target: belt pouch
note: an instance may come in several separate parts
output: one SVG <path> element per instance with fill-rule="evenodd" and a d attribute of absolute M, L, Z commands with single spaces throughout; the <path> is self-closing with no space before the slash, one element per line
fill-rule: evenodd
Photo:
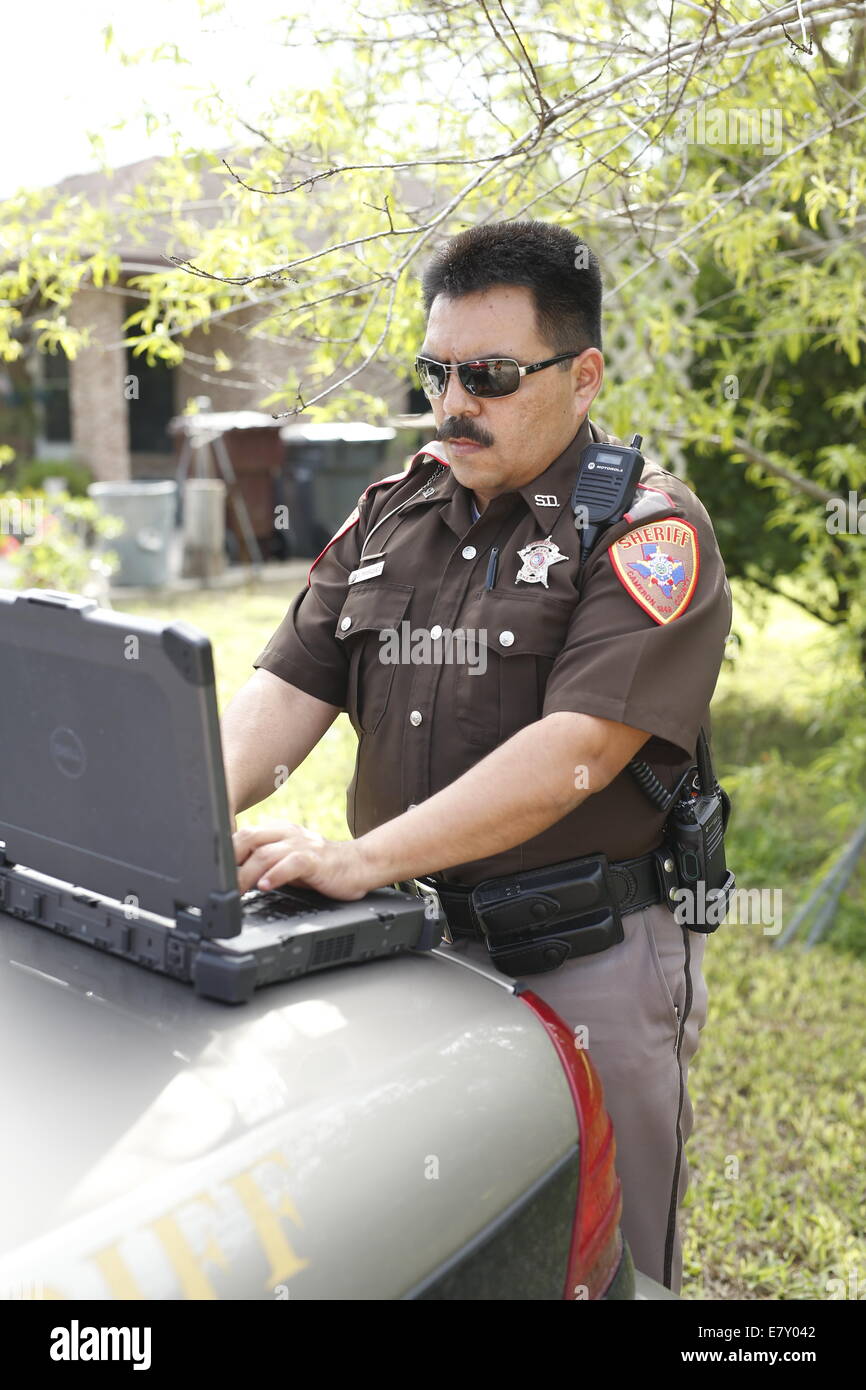
<path fill-rule="evenodd" d="M 624 939 L 623 927 L 606 855 L 591 855 L 563 863 L 482 882 L 472 889 L 471 901 L 493 963 L 505 974 L 516 976 L 553 970 L 570 958 L 603 952 Z"/>

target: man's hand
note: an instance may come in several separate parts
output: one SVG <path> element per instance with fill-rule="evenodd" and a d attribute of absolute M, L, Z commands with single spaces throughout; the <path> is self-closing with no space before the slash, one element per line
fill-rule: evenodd
<path fill-rule="evenodd" d="M 293 882 L 334 898 L 351 901 L 358 900 L 379 883 L 373 883 L 368 866 L 364 862 L 355 841 L 329 841 L 317 833 L 288 822 L 242 829 L 233 834 L 233 844 L 238 867 L 238 881 L 242 894 L 253 888 L 269 889 Z"/>

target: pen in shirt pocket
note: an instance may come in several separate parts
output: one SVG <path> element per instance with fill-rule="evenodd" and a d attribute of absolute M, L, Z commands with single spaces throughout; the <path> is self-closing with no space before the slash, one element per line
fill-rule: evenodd
<path fill-rule="evenodd" d="M 491 551 L 486 574 L 485 590 L 491 590 L 495 582 L 497 572 L 498 564 L 499 546 L 494 546 Z"/>

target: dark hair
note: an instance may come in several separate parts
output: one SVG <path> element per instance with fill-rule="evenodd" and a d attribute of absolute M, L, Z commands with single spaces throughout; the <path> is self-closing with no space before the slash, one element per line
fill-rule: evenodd
<path fill-rule="evenodd" d="M 487 290 L 497 285 L 517 285 L 529 288 L 534 296 L 538 332 L 551 344 L 552 355 L 591 347 L 602 348 L 601 319 L 602 279 L 597 257 L 579 236 L 553 223 L 526 220 L 475 225 L 451 238 L 436 252 L 424 270 L 421 286 L 427 315 L 437 295 L 455 298 Z M 571 362 L 566 361 L 559 366 L 568 371 Z"/>

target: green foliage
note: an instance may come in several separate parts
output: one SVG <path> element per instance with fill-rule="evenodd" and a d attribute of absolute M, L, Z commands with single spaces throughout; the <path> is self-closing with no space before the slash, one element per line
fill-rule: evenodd
<path fill-rule="evenodd" d="M 715 331 L 725 343 L 735 342 L 737 347 L 725 348 L 723 363 L 697 353 L 688 371 L 694 389 L 717 400 L 720 412 L 729 410 L 722 394 L 725 377 L 734 374 L 741 395 L 730 413 L 734 422 L 742 415 L 739 432 L 746 435 L 748 414 L 769 438 L 772 433 L 774 457 L 787 466 L 844 499 L 866 483 L 866 456 L 860 444 L 865 417 L 861 369 L 834 345 L 810 346 L 793 362 L 776 363 L 761 331 L 760 319 L 750 314 L 742 296 L 730 294 L 728 281 L 712 262 L 706 262 L 696 283 L 703 332 Z M 780 575 L 796 573 L 807 580 L 804 550 L 837 551 L 844 542 L 831 542 L 826 531 L 827 510 L 815 499 L 772 483 L 759 469 L 739 467 L 728 448 L 687 446 L 689 478 L 711 515 L 730 576 L 749 577 L 762 584 L 775 583 Z M 831 584 L 823 599 L 827 616 L 832 616 L 845 589 Z M 757 361 L 744 345 L 752 337 L 762 345 Z M 857 565 L 851 577 L 858 588 L 863 574 Z"/>
<path fill-rule="evenodd" d="M 774 953 L 753 927 L 722 927 L 708 939 L 705 964 L 710 1014 L 689 1074 L 696 1126 L 687 1148 L 691 1182 L 686 1199 L 683 1297 L 695 1299 L 823 1299 L 852 1296 L 847 1289 L 850 1274 L 858 1270 L 861 1299 L 866 1255 L 862 1222 L 862 1097 L 866 1089 L 866 1056 L 862 1047 L 866 969 L 863 957 L 843 956 L 823 946 L 807 953 L 796 947 Z"/>
<path fill-rule="evenodd" d="M 725 25 L 708 35 L 700 9 L 677 11 L 676 44 L 696 47 L 674 82 L 665 55 L 668 37 L 654 6 L 641 3 L 630 14 L 633 46 L 610 45 L 610 8 L 591 0 L 577 25 L 565 0 L 515 0 L 506 26 L 497 25 L 485 8 L 388 1 L 361 19 L 339 2 L 316 27 L 321 45 L 342 34 L 341 58 L 322 85 L 259 93 L 259 111 L 245 108 L 238 128 L 265 132 L 232 148 L 225 161 L 172 133 L 175 151 L 109 206 L 90 206 L 84 198 L 22 192 L 0 209 L 0 232 L 9 250 L 0 281 L 0 355 L 16 357 L 30 296 L 39 295 L 46 309 L 29 326 L 46 348 L 62 345 L 71 357 L 85 337 L 67 318 L 72 295 L 82 283 L 114 285 L 119 274 L 118 244 L 170 239 L 166 251 L 190 263 L 135 276 L 130 286 L 146 297 L 127 323 L 134 355 L 179 364 L 189 331 L 253 300 L 266 312 L 255 333 L 310 349 L 304 380 L 281 383 L 285 408 L 331 413 L 354 387 L 345 377 L 370 358 L 405 371 L 423 329 L 417 284 L 421 264 L 440 239 L 479 219 L 538 216 L 576 228 L 604 252 L 615 245 L 627 251 L 608 286 L 607 321 L 641 326 L 647 337 L 647 373 L 638 383 L 609 380 L 601 412 L 615 427 L 632 419 L 637 405 L 652 419 L 698 432 L 719 415 L 718 378 L 734 353 L 744 382 L 751 359 L 771 358 L 775 370 L 761 410 L 766 443 L 785 454 L 800 422 L 789 415 L 786 437 L 773 438 L 786 370 L 823 344 L 857 367 L 864 335 L 866 282 L 856 236 L 866 200 L 863 117 L 851 96 L 864 69 L 853 23 L 815 51 L 809 65 L 792 56 L 781 26 L 768 30 L 744 72 L 740 53 L 723 47 Z M 780 156 L 727 140 L 711 148 L 688 143 L 677 127 L 685 111 L 715 99 L 715 105 L 778 112 L 784 126 Z M 669 289 L 644 274 L 666 261 L 678 275 L 712 269 L 725 296 L 735 340 L 717 337 L 718 318 L 706 301 L 699 322 L 677 312 Z M 104 42 L 120 63 L 187 61 L 173 43 L 123 54 L 109 25 Z M 218 220 L 198 217 L 206 166 L 225 175 Z M 678 353 L 679 347 L 695 349 L 708 373 L 684 399 Z M 206 90 L 201 112 L 229 123 L 235 112 Z M 296 43 L 306 13 L 290 5 L 283 32 Z M 623 200 L 636 210 L 625 243 L 618 232 Z M 769 549 L 786 563 L 791 549 L 779 535 Z M 806 451 L 793 449 L 794 470 L 806 462 Z M 746 324 L 759 328 L 750 356 Z M 726 423 L 745 420 L 745 399 Z M 809 16 L 817 34 L 826 26 L 821 13 Z M 634 44 L 657 61 L 639 63 Z"/>
<path fill-rule="evenodd" d="M 74 593 L 86 592 L 88 584 L 98 575 L 108 576 L 119 568 L 119 556 L 112 550 L 95 557 L 93 550 L 96 540 L 111 540 L 122 532 L 125 524 L 116 518 L 104 516 L 92 500 L 73 497 L 66 493 L 48 497 L 31 489 L 20 493 L 22 503 L 36 504 L 27 508 L 28 525 L 33 520 L 32 529 L 20 538 L 6 537 L 7 545 L 3 555 L 15 571 L 14 587 L 24 589 L 32 587 L 53 589 Z"/>
<path fill-rule="evenodd" d="M 67 485 L 66 492 L 73 497 L 87 497 L 87 486 L 93 481 L 92 471 L 86 464 L 72 460 L 20 460 L 0 478 L 0 491 L 19 492 L 29 492 L 41 490 L 47 477 L 65 478 Z"/>

